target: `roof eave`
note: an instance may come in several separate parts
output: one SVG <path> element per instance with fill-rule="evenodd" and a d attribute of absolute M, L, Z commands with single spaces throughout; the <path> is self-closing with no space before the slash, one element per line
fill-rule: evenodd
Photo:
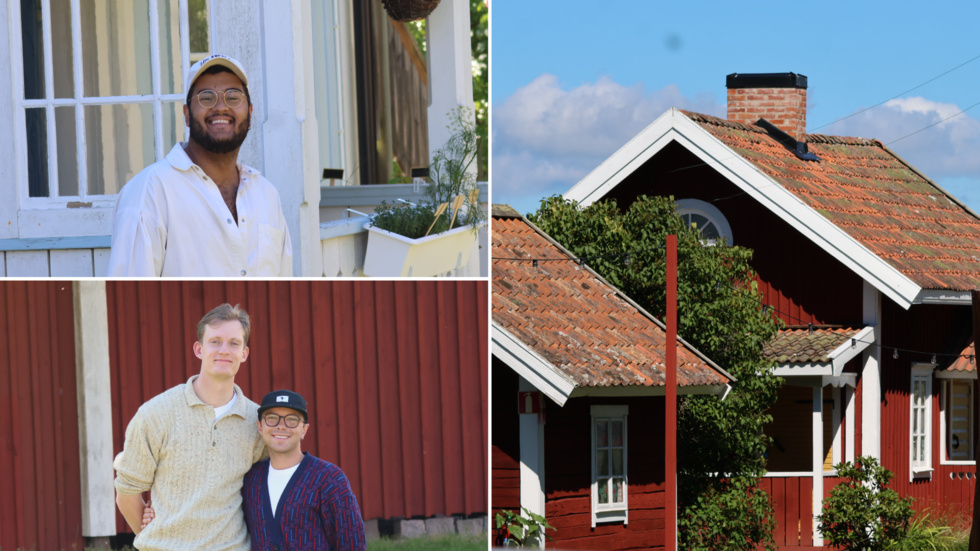
<path fill-rule="evenodd" d="M 576 387 L 575 383 L 570 380 L 553 365 L 496 322 L 492 322 L 492 354 L 502 361 L 536 388 L 561 406 L 570 398 Z"/>
<path fill-rule="evenodd" d="M 647 127 L 563 195 L 586 206 L 600 199 L 671 142 L 677 142 L 783 220 L 801 232 L 809 239 L 905 309 L 909 308 L 921 290 L 914 282 L 868 249 L 758 168 L 678 110 L 674 107 Z"/>

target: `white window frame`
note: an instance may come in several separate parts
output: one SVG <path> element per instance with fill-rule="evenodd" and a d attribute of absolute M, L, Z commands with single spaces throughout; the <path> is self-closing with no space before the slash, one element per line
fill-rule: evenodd
<path fill-rule="evenodd" d="M 591 405 L 591 444 L 590 448 L 591 456 L 591 499 L 592 525 L 593 529 L 598 523 L 622 522 L 628 525 L 628 422 L 628 405 Z M 599 504 L 597 463 L 596 458 L 597 454 L 596 423 L 601 420 L 620 420 L 623 424 L 623 502 L 619 503 Z"/>
<path fill-rule="evenodd" d="M 932 452 L 932 406 L 932 383 L 934 366 L 930 364 L 914 364 L 911 369 L 910 381 L 909 448 L 910 481 L 921 478 L 930 479 L 933 471 Z M 923 403 L 916 405 L 916 387 L 918 383 L 922 385 L 924 397 Z M 915 445 L 921 442 L 923 456 L 919 461 L 914 460 Z M 916 439 L 923 438 L 922 442 Z"/>
<path fill-rule="evenodd" d="M 675 204 L 675 208 L 678 215 L 682 216 L 695 214 L 707 218 L 716 228 L 721 238 L 723 238 L 728 246 L 734 243 L 732 232 L 730 225 L 725 217 L 718 208 L 710 203 L 697 199 L 688 199 L 677 200 Z M 713 240 L 704 240 L 705 245 L 713 246 L 717 243 Z"/>
<path fill-rule="evenodd" d="M 955 382 L 966 383 L 969 393 L 968 402 L 970 410 L 966 413 L 969 418 L 969 430 L 971 437 L 975 438 L 976 409 L 974 392 L 975 382 L 975 373 L 937 373 L 936 377 L 940 382 L 940 440 L 941 444 L 940 465 L 965 465 L 972 466 L 976 464 L 976 459 L 951 459 L 946 452 L 950 448 L 952 435 L 949 430 L 946 419 L 950 406 L 950 390 L 951 384 Z M 975 454 L 975 445 L 970 445 L 966 451 L 969 458 Z"/>
<path fill-rule="evenodd" d="M 158 2 L 167 0 L 148 0 L 150 37 L 151 93 L 146 95 L 88 97 L 84 96 L 84 76 L 82 66 L 81 19 L 82 0 L 71 0 L 72 54 L 74 98 L 55 98 L 52 54 L 54 43 L 51 33 L 51 0 L 41 0 L 45 89 L 44 99 L 25 99 L 20 2 L 10 2 L 8 28 L 11 38 L 11 67 L 14 134 L 14 167 L 19 238 L 75 236 L 108 234 L 111 229 L 111 216 L 118 194 L 88 195 L 88 179 L 85 106 L 99 106 L 149 104 L 153 105 L 153 128 L 155 160 L 163 159 L 166 153 L 164 145 L 163 109 L 165 104 L 184 101 L 183 91 L 166 95 L 161 92 L 161 65 Z M 27 108 L 44 108 L 46 115 L 49 197 L 30 197 L 29 190 L 26 114 Z M 59 196 L 57 136 L 55 129 L 55 107 L 75 107 L 75 133 L 78 177 L 78 196 Z M 188 0 L 178 0 L 181 74 L 186 75 L 190 57 L 188 10 Z M 209 35 L 213 41 L 213 29 L 209 29 Z"/>

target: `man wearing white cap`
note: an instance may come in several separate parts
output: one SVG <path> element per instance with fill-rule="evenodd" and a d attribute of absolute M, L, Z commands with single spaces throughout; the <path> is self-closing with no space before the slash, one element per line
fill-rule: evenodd
<path fill-rule="evenodd" d="M 190 135 L 187 142 L 177 143 L 166 157 L 141 171 L 122 188 L 115 210 L 107 276 L 162 277 L 287 277 L 292 275 L 292 245 L 276 188 L 256 170 L 238 162 L 238 153 L 250 127 L 252 110 L 246 73 L 238 61 L 216 53 L 192 65 L 185 80 L 186 102 L 183 109 Z"/>

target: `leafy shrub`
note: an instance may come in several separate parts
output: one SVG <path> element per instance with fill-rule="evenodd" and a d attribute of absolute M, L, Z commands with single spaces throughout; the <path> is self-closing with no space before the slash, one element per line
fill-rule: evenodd
<path fill-rule="evenodd" d="M 555 539 L 545 533 L 548 528 L 554 530 L 543 516 L 534 513 L 522 506 L 523 516 L 509 510 L 503 510 L 495 515 L 495 526 L 498 531 L 505 531 L 499 543 L 507 547 L 518 547 L 533 546 L 544 537 L 553 540 Z"/>
<path fill-rule="evenodd" d="M 844 462 L 835 466 L 839 476 L 846 479 L 832 490 L 824 503 L 823 511 L 818 517 L 818 526 L 828 543 L 850 550 L 867 550 L 874 551 L 897 548 L 909 533 L 910 522 L 914 513 L 911 507 L 912 498 L 900 498 L 897 492 L 886 487 L 893 477 L 892 473 L 880 465 L 874 457 L 862 456 L 853 463 Z"/>

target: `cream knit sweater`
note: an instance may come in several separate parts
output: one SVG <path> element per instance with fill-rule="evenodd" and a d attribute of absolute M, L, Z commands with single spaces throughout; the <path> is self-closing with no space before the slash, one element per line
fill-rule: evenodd
<path fill-rule="evenodd" d="M 244 476 L 253 464 L 265 455 L 265 447 L 256 428 L 257 404 L 246 398 L 236 384 L 237 399 L 231 410 L 215 422 L 214 408 L 201 401 L 193 390 L 194 375 L 188 382 L 163 392 L 141 406 L 127 428 L 123 454 L 118 467 L 115 488 L 121 494 L 138 494 L 150 489 L 155 518 L 135 539 L 135 548 L 145 551 L 209 550 L 249 551 L 250 543 L 243 516 L 241 490 Z"/>

